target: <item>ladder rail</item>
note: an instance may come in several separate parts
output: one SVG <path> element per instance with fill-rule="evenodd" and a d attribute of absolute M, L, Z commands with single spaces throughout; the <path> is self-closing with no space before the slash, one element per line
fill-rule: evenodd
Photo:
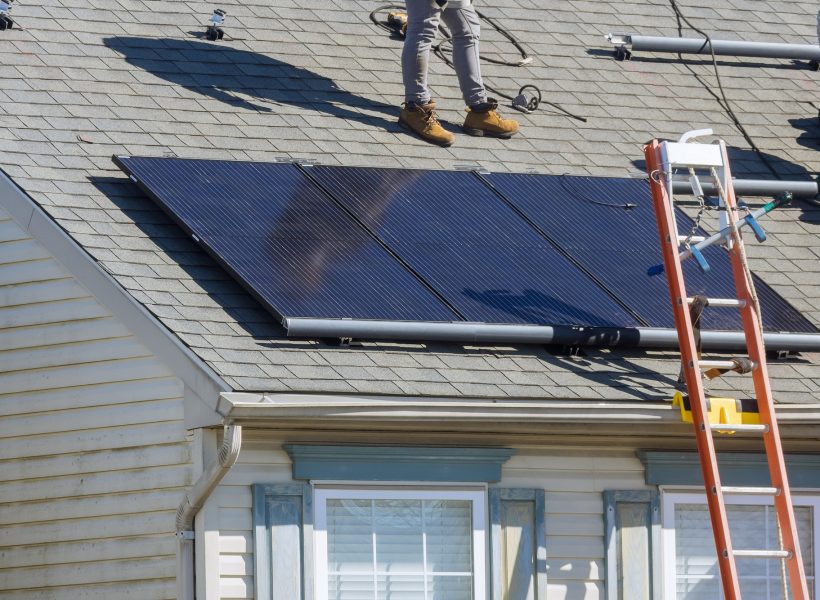
<path fill-rule="evenodd" d="M 740 309 L 749 357 L 758 366 L 751 373 L 761 421 L 769 426 L 768 431 L 763 434 L 771 485 L 781 491 L 773 499 L 782 536 L 783 549 L 792 551 L 786 560 L 794 600 L 806 600 L 810 599 L 799 542 L 796 522 L 773 399 L 767 366 L 765 348 L 762 333 L 762 324 L 759 320 L 757 308 L 754 304 L 753 282 L 747 270 L 743 254 L 744 248 L 739 233 L 735 232 L 736 242 L 729 254 L 737 296 L 746 302 Z M 727 210 L 736 216 L 737 202 L 731 184 L 725 191 Z M 728 180 L 732 181 L 725 143 L 721 140 L 720 144 Z"/>
<path fill-rule="evenodd" d="M 678 234 L 672 206 L 665 185 L 653 177 L 664 177 L 660 145 L 656 139 L 643 148 L 650 177 L 658 185 L 651 185 L 652 194 L 661 246 L 676 326 L 680 342 L 684 376 L 689 394 L 701 466 L 707 490 L 714 490 L 718 493 L 707 493 L 707 499 L 722 583 L 727 600 L 740 600 L 739 579 L 729 532 L 725 501 L 720 491 L 721 485 L 711 428 L 708 423 L 705 392 L 698 362 L 698 356 L 688 304 L 678 245 Z"/>

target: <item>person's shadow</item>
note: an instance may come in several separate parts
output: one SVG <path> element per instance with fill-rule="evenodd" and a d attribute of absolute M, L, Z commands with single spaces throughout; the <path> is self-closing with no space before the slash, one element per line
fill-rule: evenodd
<path fill-rule="evenodd" d="M 394 131 L 400 130 L 397 124 L 398 108 L 380 101 L 370 100 L 341 89 L 333 80 L 306 69 L 297 67 L 263 54 L 233 48 L 224 43 L 220 44 L 181 39 L 118 36 L 104 38 L 105 45 L 123 55 L 128 63 L 175 84 L 225 103 L 230 106 L 263 112 L 274 112 L 273 106 L 285 104 L 312 108 L 332 116 Z"/>

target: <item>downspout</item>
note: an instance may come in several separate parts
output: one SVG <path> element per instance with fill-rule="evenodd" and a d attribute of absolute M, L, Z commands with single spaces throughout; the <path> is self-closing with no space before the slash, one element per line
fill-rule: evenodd
<path fill-rule="evenodd" d="M 217 458 L 186 493 L 177 510 L 176 525 L 178 545 L 177 554 L 177 600 L 194 600 L 195 596 L 194 536 L 193 523 L 196 515 L 208 498 L 237 460 L 240 451 L 242 439 L 242 428 L 238 425 L 229 424 L 224 427 L 223 440 L 218 452 Z"/>

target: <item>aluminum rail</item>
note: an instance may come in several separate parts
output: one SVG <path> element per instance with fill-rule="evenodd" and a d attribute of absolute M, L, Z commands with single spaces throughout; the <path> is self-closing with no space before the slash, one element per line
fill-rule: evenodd
<path fill-rule="evenodd" d="M 803 59 L 813 61 L 820 61 L 820 47 L 816 44 L 799 44 L 714 40 L 710 42 L 702 38 L 688 38 L 645 36 L 616 33 L 609 33 L 604 37 L 620 50 L 636 51 L 702 54 L 711 55 L 712 48 L 715 55 L 791 59 Z"/>
<path fill-rule="evenodd" d="M 733 179 L 733 187 L 736 194 L 741 196 L 770 197 L 786 192 L 791 193 L 793 197 L 798 199 L 805 198 L 814 199 L 818 194 L 818 181 L 813 181 Z M 692 194 L 692 187 L 688 176 L 676 175 L 673 178 L 673 193 L 678 194 Z M 702 190 L 708 195 L 718 195 L 713 183 L 708 181 L 701 181 Z"/>
<path fill-rule="evenodd" d="M 376 340 L 489 344 L 553 344 L 573 346 L 632 347 L 657 348 L 678 348 L 677 332 L 673 329 L 653 328 L 608 328 L 568 326 L 508 325 L 461 322 L 420 322 L 334 319 L 286 318 L 283 323 L 290 338 L 316 338 Z M 768 350 L 820 351 L 820 334 L 768 333 L 764 337 Z M 702 331 L 702 345 L 704 349 L 740 350 L 747 348 L 743 332 Z"/>

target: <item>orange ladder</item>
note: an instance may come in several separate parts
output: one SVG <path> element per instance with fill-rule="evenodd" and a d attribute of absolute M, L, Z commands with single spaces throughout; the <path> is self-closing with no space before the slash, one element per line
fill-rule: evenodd
<path fill-rule="evenodd" d="M 732 183 L 726 146 L 722 140 L 714 144 L 687 143 L 691 138 L 712 134 L 711 129 L 686 133 L 679 142 L 661 142 L 655 140 L 643 147 L 657 221 L 664 263 L 679 340 L 683 374 L 688 392 L 725 599 L 739 600 L 741 595 L 735 558 L 770 558 L 785 560 L 793 600 L 806 600 L 810 598 L 798 540 L 796 523 L 769 381 L 759 308 L 740 233 L 741 227 L 747 224 L 760 239 L 762 233 L 752 215 L 740 220 Z M 729 250 L 737 299 L 712 299 L 712 305 L 737 307 L 740 311 L 759 413 L 759 424 L 710 424 L 701 369 L 721 368 L 721 364 L 734 362 L 701 360 L 689 305 L 692 301 L 686 293 L 681 261 L 694 256 L 702 270 L 708 271 L 708 265 L 699 250 L 716 242 L 723 243 Z M 672 172 L 677 169 L 688 171 L 694 194 L 702 194 L 695 169 L 709 172 L 719 193 L 721 208 L 721 228 L 719 233 L 690 245 L 691 235 L 682 240 L 677 227 L 673 203 Z M 782 545 L 779 550 L 733 550 L 726 511 L 724 493 L 737 494 L 765 494 L 773 496 Z M 772 487 L 758 488 L 721 486 L 712 431 L 724 433 L 746 432 L 762 434 Z"/>

